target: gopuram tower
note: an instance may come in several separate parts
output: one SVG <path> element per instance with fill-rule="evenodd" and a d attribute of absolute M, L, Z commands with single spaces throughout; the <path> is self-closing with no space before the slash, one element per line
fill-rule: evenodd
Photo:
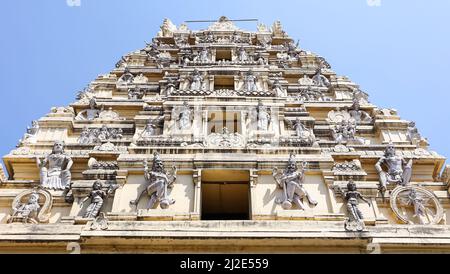
<path fill-rule="evenodd" d="M 334 252 L 340 253 L 450 251 L 450 228 L 448 222 L 450 168 L 444 166 L 445 158 L 428 149 L 428 141 L 419 134 L 414 122 L 401 119 L 395 110 L 380 108 L 370 103 L 368 95 L 347 77 L 337 75 L 323 57 L 301 48 L 283 30 L 279 21 L 270 27 L 260 24 L 255 32 L 241 30 L 229 19 L 222 17 L 205 30 L 193 31 L 184 24 L 177 27 L 168 19 L 164 20 L 159 33 L 144 48 L 123 56 L 110 73 L 99 76 L 77 95 L 76 101 L 67 107 L 54 107 L 47 115 L 32 123 L 16 148 L 3 158 L 5 169 L 0 171 L 0 252 L 47 252 L 66 253 L 73 249 L 83 253 L 132 252 Z"/>

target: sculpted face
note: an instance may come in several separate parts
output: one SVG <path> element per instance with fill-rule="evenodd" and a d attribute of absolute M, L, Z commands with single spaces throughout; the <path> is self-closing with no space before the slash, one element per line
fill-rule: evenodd
<path fill-rule="evenodd" d="M 91 109 L 94 108 L 95 108 L 96 104 L 96 103 L 95 99 L 91 99 L 89 102 L 89 105 Z"/>
<path fill-rule="evenodd" d="M 100 183 L 96 181 L 95 183 L 94 181 L 93 188 L 95 190 L 100 190 L 101 188 L 101 184 Z"/>
<path fill-rule="evenodd" d="M 395 149 L 393 144 L 389 144 L 386 148 L 385 152 L 386 156 L 394 156 L 395 154 Z"/>
<path fill-rule="evenodd" d="M 53 149 L 53 153 L 63 153 L 64 149 L 64 143 L 60 141 L 58 141 L 54 143 Z"/>
<path fill-rule="evenodd" d="M 355 183 L 349 183 L 347 186 L 347 187 L 349 191 L 355 191 L 356 190 L 356 186 Z"/>
<path fill-rule="evenodd" d="M 31 194 L 29 198 L 29 204 L 34 204 L 38 202 L 39 196 L 38 194 Z"/>

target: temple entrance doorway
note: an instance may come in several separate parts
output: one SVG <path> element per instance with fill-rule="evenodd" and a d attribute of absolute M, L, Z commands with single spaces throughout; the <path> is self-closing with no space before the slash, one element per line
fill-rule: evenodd
<path fill-rule="evenodd" d="M 201 220 L 250 220 L 250 190 L 249 186 L 250 176 L 249 171 L 241 170 L 202 170 L 201 197 Z"/>

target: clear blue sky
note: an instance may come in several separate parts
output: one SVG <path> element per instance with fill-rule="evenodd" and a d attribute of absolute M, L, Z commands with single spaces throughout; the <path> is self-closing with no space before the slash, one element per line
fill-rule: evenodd
<path fill-rule="evenodd" d="M 164 18 L 169 17 L 177 26 L 185 20 L 206 19 L 218 19 L 222 14 L 232 19 L 247 18 L 256 18 L 270 26 L 274 20 L 280 20 L 288 34 L 295 39 L 300 39 L 300 46 L 324 56 L 338 74 L 348 76 L 370 94 L 370 101 L 379 106 L 397 109 L 402 118 L 416 121 L 421 134 L 429 139 L 432 149 L 445 156 L 450 156 L 449 136 L 450 98 L 448 83 L 450 68 L 450 16 L 450 1 L 400 0 L 381 0 L 379 7 L 367 4 L 378 0 L 308 0 L 233 1 L 191 0 L 187 1 L 163 0 L 81 0 L 81 6 L 70 7 L 65 0 L 3 0 L 0 9 L 0 61 L 1 104 L 0 111 L 0 156 L 4 155 L 13 149 L 31 121 L 47 114 L 52 106 L 65 106 L 74 101 L 76 93 L 97 76 L 111 70 L 122 55 L 145 46 L 144 41 L 150 41 L 156 34 Z M 256 24 L 238 24 L 244 28 L 256 30 Z M 190 27 L 194 29 L 205 27 L 197 24 Z"/>

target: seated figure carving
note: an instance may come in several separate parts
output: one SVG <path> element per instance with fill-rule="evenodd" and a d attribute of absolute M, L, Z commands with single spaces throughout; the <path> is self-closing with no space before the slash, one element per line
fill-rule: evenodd
<path fill-rule="evenodd" d="M 51 154 L 41 161 L 38 157 L 36 160 L 37 164 L 40 170 L 40 179 L 42 187 L 48 189 L 63 190 L 70 187 L 71 179 L 71 174 L 70 170 L 72 166 L 73 162 L 71 158 L 64 153 L 64 142 L 58 141 L 54 143 L 53 149 Z"/>

